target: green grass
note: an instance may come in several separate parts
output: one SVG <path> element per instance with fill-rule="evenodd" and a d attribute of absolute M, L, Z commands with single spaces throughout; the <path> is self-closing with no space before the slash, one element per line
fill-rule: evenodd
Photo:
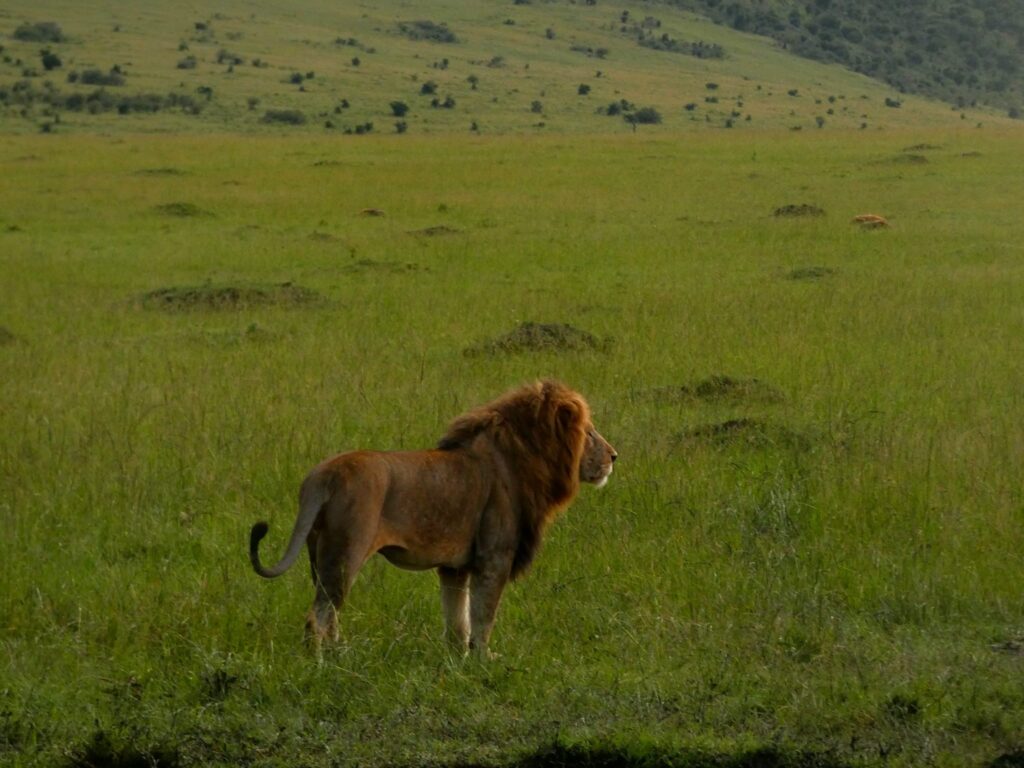
<path fill-rule="evenodd" d="M 736 131 L 784 128 L 817 131 L 819 117 L 827 130 L 970 126 L 1011 124 L 1005 116 L 981 109 L 953 110 L 947 104 L 899 94 L 885 84 L 834 66 L 795 57 L 766 38 L 743 34 L 668 6 L 634 3 L 617 6 L 538 2 L 517 6 L 506 0 L 468 3 L 443 0 L 413 6 L 393 0 L 357 5 L 316 0 L 302 4 L 301 11 L 274 0 L 225 0 L 213 14 L 152 0 L 125 5 L 54 0 L 44 5 L 14 0 L 0 12 L 0 89 L 9 95 L 0 101 L 0 128 L 6 132 L 209 131 L 338 134 L 372 122 L 375 133 L 395 132 L 391 101 L 406 102 L 408 133 L 470 133 L 473 123 L 481 133 L 627 133 L 631 128 L 621 119 L 596 112 L 621 99 L 660 110 L 664 124 L 640 130 L 665 134 L 680 130 L 723 129 L 729 120 Z M 115 64 L 125 73 L 125 85 L 105 88 L 113 97 L 145 93 L 192 98 L 203 109 L 198 116 L 167 108 L 156 114 L 74 111 L 47 108 L 38 98 L 28 107 L 17 98 L 16 83 L 24 80 L 34 92 L 43 93 L 47 82 L 63 93 L 91 93 L 97 88 L 67 83 L 68 74 L 94 68 L 106 73 Z M 703 41 L 725 47 L 725 59 L 705 59 L 642 48 L 619 21 L 624 9 L 638 22 L 653 13 L 663 25 L 657 31 L 683 41 Z M 460 40 L 453 44 L 410 40 L 398 30 L 400 23 L 422 18 L 447 23 Z M 57 22 L 69 40 L 47 45 L 12 38 L 23 22 Z M 269 110 L 294 110 L 308 118 L 303 127 L 261 122 Z M 455 109 L 434 108 L 420 90 L 427 80 L 437 83 L 437 99 L 454 98 Z M 46 72 L 39 56 L 45 46 L 60 56 L 63 67 Z M 608 49 L 607 58 L 590 57 L 571 48 Z M 195 68 L 179 69 L 178 62 L 194 56 Z M 222 51 L 244 60 L 231 68 Z M 577 95 L 580 84 L 590 85 L 590 95 Z M 885 106 L 886 99 L 900 101 L 898 109 Z M 292 75 L 315 75 L 291 84 Z M 541 103 L 541 113 L 530 111 L 534 101 Z M 336 45 L 338 38 L 358 45 Z"/>
<path fill-rule="evenodd" d="M 1024 283 L 1018 201 L 1024 197 L 1019 134 L 977 130 L 936 132 L 707 134 L 521 138 L 366 137 L 354 143 L 316 137 L 152 136 L 0 137 L 0 167 L 0 511 L 5 553 L 0 566 L 0 763 L 43 766 L 81 755 L 154 756 L 179 764 L 336 765 L 503 762 L 552 744 L 604 746 L 679 764 L 736 758 L 761 749 L 794 761 L 905 765 L 980 765 L 1024 747 L 1024 693 L 1020 681 L 1024 411 L 1021 395 Z M 245 554 L 249 525 L 269 518 L 268 553 L 281 550 L 294 517 L 297 484 L 315 462 L 344 448 L 426 448 L 462 410 L 535 376 L 558 376 L 588 395 L 599 427 L 622 456 L 607 488 L 584 491 L 553 530 L 530 575 L 507 592 L 492 642 L 503 658 L 486 668 L 446 656 L 435 579 L 370 561 L 342 618 L 347 642 L 319 665 L 301 647 L 302 618 L 312 596 L 304 566 L 269 584 L 252 574 Z M 596 351 L 465 355 L 529 321 L 567 323 L 609 342 Z M 760 382 L 717 397 L 702 382 L 716 375 Z M 169 312 L 142 297 L 172 287 L 192 303 Z M 848 222 L 864 211 L 887 215 L 891 228 L 865 233 Z M 821 206 L 824 217 L 775 218 L 771 211 L 789 203 Z M 906 147 L 924 143 L 927 163 L 902 163 Z M 202 303 L 234 286 L 247 300 Z"/>

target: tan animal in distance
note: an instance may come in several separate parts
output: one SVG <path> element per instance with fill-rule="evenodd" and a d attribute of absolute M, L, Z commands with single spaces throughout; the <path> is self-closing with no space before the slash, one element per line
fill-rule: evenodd
<path fill-rule="evenodd" d="M 883 228 L 889 225 L 887 220 L 882 216 L 875 214 L 861 214 L 854 217 L 851 223 L 856 223 L 865 228 Z"/>
<path fill-rule="evenodd" d="M 488 645 L 503 588 L 527 569 L 538 550 L 547 525 L 575 498 L 581 481 L 603 487 L 611 473 L 617 453 L 592 425 L 589 407 L 580 394 L 557 382 L 544 381 L 518 388 L 455 419 L 434 450 L 404 452 L 355 451 L 334 456 L 314 468 L 301 485 L 298 516 L 285 554 L 278 564 L 266 568 L 259 560 L 258 545 L 269 529 L 264 521 L 252 526 L 249 557 L 256 572 L 267 579 L 279 576 L 293 564 L 305 544 L 310 558 L 316 597 L 306 623 L 306 638 L 318 649 L 323 640 L 338 640 L 338 614 L 362 565 L 377 552 L 399 567 L 414 570 L 438 569 L 447 639 L 458 649 L 489 657 Z"/>

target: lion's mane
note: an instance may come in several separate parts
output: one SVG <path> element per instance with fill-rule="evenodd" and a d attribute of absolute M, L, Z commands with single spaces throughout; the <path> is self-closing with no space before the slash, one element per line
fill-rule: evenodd
<path fill-rule="evenodd" d="M 511 391 L 489 403 L 474 409 L 456 418 L 438 444 L 440 450 L 450 450 L 467 446 L 482 437 L 490 441 L 508 466 L 518 518 L 519 537 L 511 572 L 513 580 L 525 572 L 539 549 L 544 531 L 560 510 L 571 502 L 579 490 L 579 472 L 591 419 L 589 407 L 578 393 L 557 381 L 540 381 Z"/>

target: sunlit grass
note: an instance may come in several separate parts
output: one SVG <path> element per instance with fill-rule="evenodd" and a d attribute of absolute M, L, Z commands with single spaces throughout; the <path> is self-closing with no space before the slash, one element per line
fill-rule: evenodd
<path fill-rule="evenodd" d="M 974 764 L 1020 748 L 1024 702 L 1016 677 L 1021 626 L 1022 328 L 1019 200 L 1024 194 L 1018 136 L 969 133 L 726 136 L 511 139 L 370 138 L 356 143 L 224 136 L 0 139 L 0 324 L 14 339 L 0 347 L 0 524 L 3 528 L 0 757 L 16 764 L 49 764 L 104 734 L 117 749 L 171 750 L 182 762 L 348 764 L 504 759 L 555 741 L 648 744 L 734 755 L 758 747 L 826 753 L 846 762 Z M 345 448 L 426 448 L 460 411 L 534 376 L 558 376 L 587 394 L 599 425 L 623 457 L 607 489 L 586 489 L 553 531 L 531 574 L 506 594 L 494 640 L 503 659 L 486 668 L 447 657 L 434 577 L 369 563 L 342 618 L 347 642 L 319 665 L 301 649 L 301 620 L 312 595 L 304 565 L 271 584 L 252 575 L 245 552 L 251 522 L 271 519 L 270 550 L 282 546 L 294 517 L 297 484 L 313 462 Z M 278 285 L 287 281 L 317 293 L 316 303 L 159 312 L 139 303 L 143 293 L 172 286 Z M 569 323 L 611 342 L 604 352 L 466 356 L 463 352 L 529 321 Z M 772 396 L 678 396 L 714 375 L 761 382 Z M 803 202 L 826 209 L 824 217 L 781 220 L 773 209 Z M 887 215 L 891 228 L 865 233 L 848 222 L 863 211 Z M 922 165 L 895 162 L 909 145 L 934 143 Z M 157 206 L 188 202 L 209 215 L 168 217 Z M 830 268 L 809 279 L 790 279 L 794 268 Z"/>

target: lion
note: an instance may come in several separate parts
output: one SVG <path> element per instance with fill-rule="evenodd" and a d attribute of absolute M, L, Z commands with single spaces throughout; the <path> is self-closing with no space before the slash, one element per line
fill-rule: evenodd
<path fill-rule="evenodd" d="M 438 569 L 446 637 L 457 651 L 489 659 L 489 642 L 502 593 L 507 583 L 522 575 L 534 559 L 548 525 L 577 495 L 581 481 L 601 488 L 611 475 L 617 453 L 593 426 L 589 406 L 580 394 L 556 381 L 540 381 L 514 390 L 455 419 L 434 450 L 400 452 L 358 451 L 339 454 L 317 465 L 301 483 L 299 511 L 285 555 L 271 568 L 261 564 L 257 548 L 270 527 L 263 521 L 252 526 L 250 538 L 250 560 L 257 574 L 269 579 L 281 575 L 293 564 L 305 542 L 310 560 L 315 597 L 306 622 L 306 638 L 314 648 L 339 637 L 338 614 L 362 565 L 376 552 L 395 565 L 410 570 Z"/>

